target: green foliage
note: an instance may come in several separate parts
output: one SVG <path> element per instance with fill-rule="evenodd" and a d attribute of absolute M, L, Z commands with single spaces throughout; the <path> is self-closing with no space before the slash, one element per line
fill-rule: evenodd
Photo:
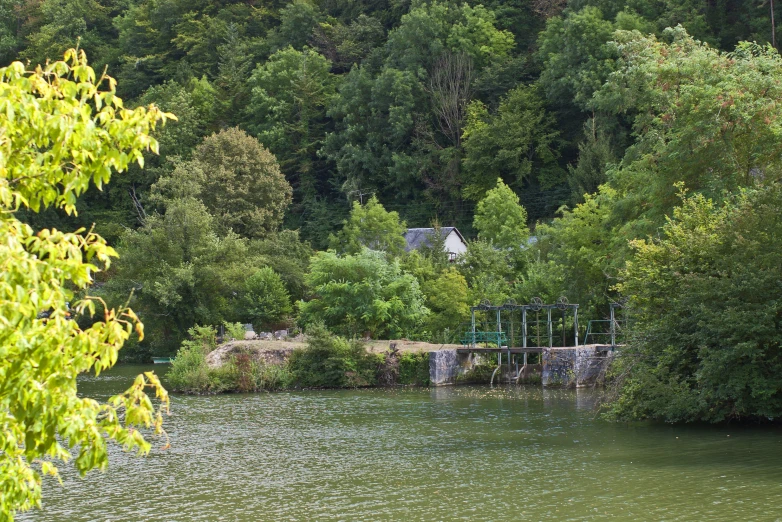
<path fill-rule="evenodd" d="M 517 190 L 534 183 L 550 186 L 559 183 L 561 175 L 556 164 L 558 134 L 554 127 L 554 118 L 546 112 L 543 102 L 537 94 L 535 88 L 522 85 L 513 89 L 501 100 L 498 108 L 493 115 L 481 101 L 472 101 L 467 110 L 467 121 L 463 133 L 465 153 L 464 166 L 466 180 L 464 193 L 467 198 L 478 200 L 491 188 L 498 177 Z"/>
<path fill-rule="evenodd" d="M 255 139 L 235 127 L 223 130 L 205 139 L 194 151 L 192 160 L 178 164 L 171 176 L 160 180 L 155 187 L 162 200 L 171 199 L 194 198 L 203 203 L 223 233 L 232 230 L 243 237 L 258 238 L 263 237 L 276 230 L 282 222 L 284 213 L 291 200 L 291 188 L 280 171 L 276 158 Z"/>
<path fill-rule="evenodd" d="M 406 225 L 404 221 L 400 222 L 398 212 L 387 212 L 374 195 L 363 207 L 359 202 L 354 202 L 349 219 L 343 223 L 343 228 L 337 235 L 329 236 L 330 248 L 340 253 L 355 254 L 366 248 L 385 252 L 392 256 L 399 256 L 403 251 L 406 243 L 403 236 L 406 230 Z"/>
<path fill-rule="evenodd" d="M 221 237 L 216 231 L 215 220 L 200 201 L 190 198 L 169 201 L 165 215 L 151 215 L 140 230 L 128 230 L 118 247 L 122 257 L 116 266 L 116 271 L 102 291 L 114 302 L 124 302 L 132 292 L 131 302 L 146 322 L 150 335 L 149 348 L 155 356 L 173 353 L 179 345 L 185 334 L 194 324 L 218 324 L 224 320 L 235 320 L 232 302 L 235 292 L 242 288 L 246 276 L 264 265 L 264 259 L 252 255 L 247 241 L 230 232 Z"/>
<path fill-rule="evenodd" d="M 249 79 L 251 90 L 250 100 L 246 109 L 248 130 L 275 154 L 283 171 L 295 189 L 296 200 L 312 200 L 321 190 L 321 176 L 325 167 L 317 154 L 322 145 L 326 129 L 326 110 L 335 93 L 336 79 L 330 72 L 331 62 L 313 50 L 305 48 L 302 52 L 289 47 L 274 53 L 264 64 L 259 64 Z"/>
<path fill-rule="evenodd" d="M 592 95 L 606 80 L 609 74 L 616 69 L 617 51 L 609 43 L 615 30 L 614 23 L 605 19 L 601 10 L 596 7 L 586 7 L 579 11 L 568 11 L 564 16 L 550 18 L 547 22 L 545 31 L 540 34 L 538 42 L 539 48 L 538 57 L 543 64 L 540 83 L 549 99 L 573 104 L 582 109 L 589 109 Z"/>
<path fill-rule="evenodd" d="M 109 181 L 113 172 L 124 172 L 131 161 L 143 162 L 142 151 L 157 149 L 157 142 L 149 135 L 159 121 L 170 117 L 154 107 L 127 110 L 115 92 L 113 78 L 96 75 L 82 51 L 68 50 L 62 60 L 28 71 L 20 61 L 0 70 L 0 110 L 4 119 L 0 148 L 0 290 L 0 491 L 0 518 L 12 520 L 15 512 L 41 506 L 41 475 L 59 476 L 55 463 L 73 461 L 80 474 L 108 466 L 108 440 L 116 441 L 125 449 L 145 453 L 151 448 L 139 428 L 152 428 L 156 434 L 162 431 L 162 410 L 168 406 L 168 396 L 152 371 L 138 376 L 130 389 L 101 403 L 78 393 L 77 376 L 85 371 L 98 373 L 116 364 L 119 350 L 134 330 L 142 337 L 144 329 L 129 308 L 105 309 L 102 317 L 85 329 L 69 318 L 71 314 L 95 314 L 95 300 L 79 298 L 93 282 L 94 274 L 108 268 L 117 253 L 97 234 L 80 229 L 73 233 L 45 229 L 36 233 L 16 218 L 14 212 L 21 208 L 37 212 L 50 207 L 74 214 L 76 198 L 94 184 L 99 188 Z M 160 402 L 156 407 L 144 391 L 153 387 Z M 41 311 L 50 311 L 47 319 L 38 318 Z"/>
<path fill-rule="evenodd" d="M 478 238 L 491 242 L 496 248 L 517 251 L 525 246 L 529 236 L 529 230 L 526 224 L 527 218 L 526 209 L 519 204 L 519 198 L 510 187 L 503 183 L 502 179 L 498 179 L 496 187 L 486 192 L 485 196 L 477 205 L 474 221 L 474 226 L 478 233 Z"/>
<path fill-rule="evenodd" d="M 676 182 L 683 182 L 687 189 L 715 197 L 762 180 L 767 182 L 780 178 L 780 110 L 775 101 L 782 92 L 782 59 L 774 49 L 753 44 L 742 44 L 732 53 L 722 53 L 694 40 L 681 27 L 665 31 L 666 42 L 634 33 L 619 33 L 617 48 L 622 57 L 622 66 L 596 95 L 595 102 L 604 108 L 635 115 L 634 131 L 638 140 L 627 151 L 620 165 L 608 172 L 611 184 L 621 192 L 623 200 L 616 210 L 620 218 L 636 229 L 635 236 L 652 232 L 677 203 Z"/>
<path fill-rule="evenodd" d="M 243 324 L 238 322 L 232 323 L 224 320 L 223 324 L 225 333 L 225 340 L 244 340 L 245 334 L 245 330 Z"/>
<path fill-rule="evenodd" d="M 184 340 L 166 376 L 166 380 L 175 391 L 198 394 L 208 393 L 243 392 L 283 389 L 291 385 L 291 376 L 287 365 L 267 365 L 261 359 L 255 360 L 246 350 L 235 353 L 221 365 L 214 367 L 208 367 L 205 356 L 216 348 L 216 330 L 212 326 L 202 327 L 196 325 L 188 331 L 189 339 Z M 226 323 L 226 328 L 235 329 L 227 334 L 233 338 L 240 333 L 243 338 L 243 325 Z"/>
<path fill-rule="evenodd" d="M 275 234 L 272 234 L 259 241 L 252 241 L 249 246 L 252 255 L 260 256 L 281 278 L 289 295 L 295 300 L 301 299 L 305 292 L 305 285 L 304 281 L 305 275 L 309 268 L 310 260 L 313 254 L 313 250 L 309 243 L 301 241 L 298 231 L 288 230 L 282 230 Z"/>
<path fill-rule="evenodd" d="M 592 118 L 584 125 L 584 140 L 578 144 L 578 160 L 577 165 L 568 167 L 569 174 L 568 183 L 571 189 L 574 203 L 583 203 L 586 194 L 593 194 L 598 191 L 599 187 L 607 181 L 607 171 L 620 160 L 617 155 L 615 141 L 609 133 L 599 126 L 596 118 Z"/>
<path fill-rule="evenodd" d="M 782 194 L 778 183 L 746 191 L 720 205 L 697 194 L 687 199 L 663 228 L 660 239 L 634 242 L 636 256 L 628 265 L 620 290 L 629 297 L 633 322 L 631 343 L 623 352 L 621 374 L 625 375 L 618 400 L 613 404 L 613 414 L 620 418 L 651 418 L 669 422 L 692 421 L 718 422 L 741 419 L 778 419 L 782 413 L 782 394 L 779 387 L 779 377 L 782 373 L 782 338 L 780 334 L 779 275 L 782 270 L 782 225 L 778 217 Z"/>
<path fill-rule="evenodd" d="M 216 348 L 216 329 L 211 326 L 200 326 L 196 325 L 188 330 L 189 339 L 183 341 L 166 376 L 166 380 L 174 390 L 192 393 L 199 393 L 209 389 L 211 380 L 205 358 L 207 354 Z"/>
<path fill-rule="evenodd" d="M 469 320 L 470 314 L 468 300 L 468 286 L 464 277 L 454 268 L 447 268 L 437 278 L 428 282 L 423 286 L 426 297 L 426 304 L 431 312 L 426 322 L 426 327 L 430 332 L 437 334 L 446 330 L 457 331 L 461 324 Z"/>
<path fill-rule="evenodd" d="M 428 69 L 441 56 L 448 51 L 454 54 L 464 53 L 480 66 L 508 55 L 514 44 L 513 36 L 510 32 L 497 29 L 494 13 L 479 4 L 473 7 L 465 3 L 432 1 L 432 2 L 414 2 L 408 14 L 402 16 L 400 26 L 390 32 L 387 43 L 390 63 L 400 68 L 415 71 L 420 68 Z"/>
<path fill-rule="evenodd" d="M 292 312 L 290 297 L 279 275 L 269 267 L 263 267 L 247 278 L 244 284 L 244 290 L 237 303 L 238 308 L 237 315 L 253 325 L 254 330 L 259 332 L 279 326 L 289 317 Z"/>
<path fill-rule="evenodd" d="M 382 252 L 365 249 L 355 255 L 338 256 L 332 252 L 319 252 L 314 257 L 306 281 L 313 294 L 311 301 L 299 302 L 300 322 L 306 325 L 322 322 L 331 329 L 349 335 L 368 335 L 375 338 L 398 338 L 415 329 L 428 313 L 418 282 L 413 276 L 402 271 L 398 261 L 388 261 Z"/>
<path fill-rule="evenodd" d="M 380 360 L 379 356 L 368 353 L 362 343 L 355 340 L 350 341 L 332 334 L 322 325 L 313 324 L 307 331 L 307 347 L 294 350 L 288 362 L 294 385 L 299 387 L 314 388 L 328 388 L 369 386 L 376 383 L 376 373 Z"/>
<path fill-rule="evenodd" d="M 468 303 L 473 305 L 486 300 L 494 304 L 504 304 L 510 296 L 509 282 L 513 275 L 507 253 L 494 248 L 492 244 L 478 240 L 469 243 L 467 250 L 462 257 L 459 269 L 469 284 L 469 292 Z"/>
<path fill-rule="evenodd" d="M 430 372 L 429 353 L 425 352 L 404 352 L 399 357 L 399 373 L 398 382 L 402 385 L 428 386 L 430 382 Z"/>

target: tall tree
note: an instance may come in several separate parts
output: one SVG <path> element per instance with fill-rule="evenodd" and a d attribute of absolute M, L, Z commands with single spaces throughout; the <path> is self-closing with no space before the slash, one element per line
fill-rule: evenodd
<path fill-rule="evenodd" d="M 476 101 L 469 106 L 467 121 L 464 130 L 465 148 L 464 171 L 465 178 L 464 196 L 476 200 L 482 198 L 495 184 L 498 177 L 520 192 L 531 185 L 551 186 L 562 182 L 562 175 L 557 163 L 557 134 L 554 117 L 546 112 L 543 101 L 538 95 L 535 87 L 522 85 L 513 89 L 502 99 L 496 112 L 492 114 L 483 103 Z"/>
<path fill-rule="evenodd" d="M 262 237 L 276 230 L 280 225 L 291 199 L 291 188 L 281 172 L 275 157 L 254 138 L 237 128 L 231 128 L 212 135 L 197 146 L 190 161 L 179 163 L 170 177 L 163 178 L 154 187 L 161 200 L 191 197 L 200 200 L 217 221 L 217 225 L 225 231 L 231 230 L 245 237 L 256 238 Z"/>
<path fill-rule="evenodd" d="M 529 229 L 527 225 L 527 211 L 519 202 L 519 198 L 511 188 L 498 179 L 496 187 L 488 191 L 485 196 L 478 204 L 476 209 L 474 225 L 479 238 L 490 242 L 497 248 L 508 250 L 518 250 L 523 248 L 529 238 Z"/>
<path fill-rule="evenodd" d="M 363 207 L 359 202 L 354 202 L 349 219 L 343 223 L 343 228 L 339 233 L 330 237 L 330 248 L 341 253 L 356 254 L 364 248 L 385 252 L 393 256 L 401 255 L 405 246 L 405 241 L 403 235 L 406 230 L 406 223 L 400 220 L 397 212 L 388 212 L 374 195 Z"/>

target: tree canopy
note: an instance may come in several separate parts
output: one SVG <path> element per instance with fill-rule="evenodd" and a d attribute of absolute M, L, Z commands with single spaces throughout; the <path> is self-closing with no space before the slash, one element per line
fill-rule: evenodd
<path fill-rule="evenodd" d="M 100 282 L 91 292 L 121 310 L 129 295 L 150 334 L 141 342 L 134 338 L 121 357 L 141 359 L 172 353 L 194 326 L 253 320 L 241 310 L 249 308 L 262 324 L 325 322 L 333 331 L 441 339 L 471 304 L 565 296 L 590 318 L 606 318 L 611 302 L 635 292 L 640 317 L 647 303 L 630 267 L 645 255 L 637 242 L 661 239 L 672 215 L 679 224 L 706 208 L 712 220 L 775 186 L 780 178 L 780 59 L 777 39 L 782 3 L 684 0 L 489 0 L 480 4 L 456 0 L 244 2 L 161 0 L 0 1 L 0 66 L 19 60 L 43 64 L 73 47 L 87 50 L 94 65 L 117 76 L 121 108 L 111 85 L 103 101 L 74 86 L 57 102 L 83 97 L 95 123 L 75 126 L 64 147 L 29 146 L 28 133 L 44 132 L 61 116 L 51 100 L 31 88 L 40 115 L 25 121 L 15 98 L 0 109 L 10 125 L 29 125 L 21 132 L 0 134 L 8 145 L 8 188 L 0 193 L 29 238 L 43 230 L 92 230 L 124 254 L 118 263 L 89 272 Z M 451 263 L 438 240 L 420 251 L 404 252 L 405 227 L 459 227 L 468 250 Z M 357 276 L 355 286 L 370 295 L 331 305 L 321 293 L 355 279 L 327 279 L 345 265 L 356 274 L 370 267 L 383 273 L 383 282 Z M 113 119 L 148 116 L 150 103 L 179 116 L 165 126 L 112 127 Z M 660 414 L 648 405 L 664 402 L 631 394 L 618 399 L 647 405 L 621 414 L 687 420 L 708 416 Z M 685 340 L 670 345 L 674 363 L 691 357 Z M 689 379 L 682 395 L 707 393 L 710 383 Z M 712 201 L 708 207 L 694 206 L 679 196 L 683 189 L 695 201 Z M 752 405 L 736 409 L 738 417 L 760 416 Z M 122 168 L 128 172 L 106 186 L 110 171 Z M 745 234 L 749 238 L 765 230 L 756 222 Z M 46 168 L 52 183 L 30 173 Z M 719 409 L 735 398 L 709 402 Z M 413 320 L 399 303 L 412 303 Z M 116 130 L 122 137 L 103 139 Z"/>

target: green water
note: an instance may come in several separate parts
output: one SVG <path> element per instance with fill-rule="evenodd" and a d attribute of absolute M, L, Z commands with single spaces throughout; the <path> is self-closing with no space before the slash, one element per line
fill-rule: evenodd
<path fill-rule="evenodd" d="M 165 421 L 172 449 L 162 451 L 160 442 L 146 459 L 114 451 L 108 473 L 93 472 L 81 480 L 65 466 L 64 486 L 45 482 L 44 510 L 21 515 L 20 520 L 61 521 L 100 521 L 413 520 L 431 521 L 478 520 L 782 520 L 782 430 L 774 428 L 722 427 L 674 427 L 654 425 L 615 425 L 593 418 L 594 392 L 524 388 L 455 387 L 451 388 L 297 392 L 273 394 L 172 397 L 172 415 Z M 82 389 L 93 396 L 105 397 L 124 388 L 142 367 L 124 367 L 97 378 L 84 379 Z"/>

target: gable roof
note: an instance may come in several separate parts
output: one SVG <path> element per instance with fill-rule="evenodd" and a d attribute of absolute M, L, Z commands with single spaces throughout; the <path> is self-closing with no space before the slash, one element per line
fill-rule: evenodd
<path fill-rule="evenodd" d="M 408 252 L 412 250 L 415 250 L 423 246 L 430 246 L 430 238 L 435 232 L 435 228 L 411 228 L 406 231 L 404 235 L 406 242 L 405 251 Z M 443 238 L 446 238 L 454 230 L 462 242 L 466 244 L 466 242 L 461 234 L 456 227 L 441 227 L 440 232 Z"/>

